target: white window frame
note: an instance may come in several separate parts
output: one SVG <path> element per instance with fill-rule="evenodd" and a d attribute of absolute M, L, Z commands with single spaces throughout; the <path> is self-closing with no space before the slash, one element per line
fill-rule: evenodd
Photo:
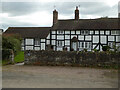
<path fill-rule="evenodd" d="M 62 41 L 57 41 L 57 46 L 62 46 Z"/>

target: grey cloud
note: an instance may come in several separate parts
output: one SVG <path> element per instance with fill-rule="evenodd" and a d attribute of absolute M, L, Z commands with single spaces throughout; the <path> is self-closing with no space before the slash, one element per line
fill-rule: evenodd
<path fill-rule="evenodd" d="M 2 2 L 2 11 L 3 13 L 7 13 L 11 16 L 9 17 L 19 16 L 28 15 L 36 12 L 40 12 L 45 11 L 49 13 L 50 14 L 52 14 L 53 8 L 54 10 L 54 5 L 55 5 L 57 10 L 60 16 L 61 15 L 66 16 L 71 15 L 73 14 L 76 6 L 79 5 L 80 5 L 79 11 L 80 9 L 80 15 L 82 15 L 82 17 L 86 17 L 87 15 L 100 16 L 116 16 L 117 18 L 117 10 L 118 6 L 116 5 L 112 7 L 111 7 L 105 3 L 101 2 L 51 2 L 47 3 L 33 2 Z M 6 17 L 6 21 L 3 23 L 3 27 L 12 26 L 36 26 L 36 25 L 29 23 L 20 22 L 16 20 L 8 20 Z"/>
<path fill-rule="evenodd" d="M 80 5 L 80 14 L 85 15 L 104 15 L 102 14 L 107 13 L 109 12 L 110 14 L 110 10 L 113 8 L 104 3 L 100 2 L 51 2 L 47 3 L 33 2 L 13 2 L 15 3 L 11 2 L 4 2 L 2 5 L 3 14 L 5 11 L 5 13 L 9 13 L 11 16 L 15 16 L 17 15 L 19 16 L 28 14 L 36 12 L 46 11 L 50 13 L 52 13 L 53 9 L 54 4 L 55 5 L 57 10 L 58 10 L 59 14 L 65 15 L 69 15 L 74 13 L 75 7 L 75 6 Z M 117 10 L 117 7 L 116 8 Z"/>

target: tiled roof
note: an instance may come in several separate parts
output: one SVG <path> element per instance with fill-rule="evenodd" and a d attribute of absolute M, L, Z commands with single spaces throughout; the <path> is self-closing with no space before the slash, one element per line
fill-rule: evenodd
<path fill-rule="evenodd" d="M 4 34 L 17 34 L 21 35 L 22 38 L 46 38 L 48 35 L 51 28 L 52 27 L 9 27 L 5 32 Z"/>
<path fill-rule="evenodd" d="M 120 23 L 119 25 L 120 19 L 116 18 L 100 18 L 98 19 L 81 19 L 77 20 L 73 19 L 67 20 L 58 20 L 58 22 L 51 28 L 54 30 L 66 30 L 81 29 L 105 29 L 103 30 L 108 29 L 120 29 Z"/>

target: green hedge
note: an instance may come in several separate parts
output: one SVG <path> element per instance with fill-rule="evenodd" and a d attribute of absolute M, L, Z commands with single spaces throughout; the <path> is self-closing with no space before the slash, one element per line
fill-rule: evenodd
<path fill-rule="evenodd" d="M 10 59 L 10 55 L 12 55 L 11 51 L 12 52 L 11 50 L 6 50 L 8 49 L 4 50 L 3 48 L 2 53 L 2 60 L 9 60 Z"/>
<path fill-rule="evenodd" d="M 15 55 L 17 55 L 17 54 L 21 49 L 21 39 L 19 38 L 14 37 L 16 36 L 3 36 L 2 39 L 2 48 L 5 49 L 12 49 Z"/>

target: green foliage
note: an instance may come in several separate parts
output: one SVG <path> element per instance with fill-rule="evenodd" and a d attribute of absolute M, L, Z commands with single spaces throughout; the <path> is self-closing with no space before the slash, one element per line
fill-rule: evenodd
<path fill-rule="evenodd" d="M 5 49 L 12 49 L 15 55 L 21 50 L 21 39 L 17 37 L 13 36 L 3 36 L 2 39 L 2 48 Z"/>
<path fill-rule="evenodd" d="M 5 60 L 9 60 L 11 54 L 11 50 L 10 50 L 4 49 L 6 50 L 2 50 L 2 59 Z"/>
<path fill-rule="evenodd" d="M 83 49 L 83 52 L 87 52 L 87 49 Z"/>
<path fill-rule="evenodd" d="M 22 51 L 20 51 L 15 57 L 14 59 L 16 63 L 21 62 L 25 61 L 24 60 L 24 52 Z"/>
<path fill-rule="evenodd" d="M 109 51 L 110 49 L 110 47 L 108 46 L 103 46 L 102 49 L 104 51 Z"/>
<path fill-rule="evenodd" d="M 99 52 L 100 51 L 96 49 L 92 50 L 95 52 Z"/>

